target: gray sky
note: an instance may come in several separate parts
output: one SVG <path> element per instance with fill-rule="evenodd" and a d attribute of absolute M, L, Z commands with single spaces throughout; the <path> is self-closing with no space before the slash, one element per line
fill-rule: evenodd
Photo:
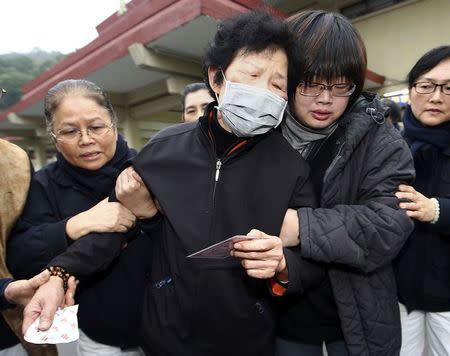
<path fill-rule="evenodd" d="M 97 37 L 96 26 L 109 16 L 119 10 L 121 0 L 0 0 L 0 53 L 16 52 L 23 53 L 28 52 L 35 47 L 48 51 L 53 50 L 68 53 L 84 46 Z M 123 1 L 128 4 L 129 0 Z"/>

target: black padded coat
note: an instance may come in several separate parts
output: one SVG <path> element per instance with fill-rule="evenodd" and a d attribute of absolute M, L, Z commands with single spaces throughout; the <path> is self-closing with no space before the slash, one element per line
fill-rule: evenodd
<path fill-rule="evenodd" d="M 389 124 L 384 122 L 385 109 L 374 95 L 364 94 L 338 122 L 344 132 L 338 143 L 337 153 L 324 176 L 320 205 L 319 209 L 303 208 L 298 210 L 300 229 L 301 250 L 303 257 L 327 264 L 327 269 L 337 307 L 342 330 L 349 353 L 356 356 L 381 355 L 391 356 L 399 353 L 401 342 L 401 331 L 395 281 L 391 263 L 405 242 L 413 228 L 413 223 L 404 212 L 398 209 L 398 201 L 394 194 L 400 183 L 410 183 L 414 177 L 413 161 L 408 147 L 398 132 Z"/>

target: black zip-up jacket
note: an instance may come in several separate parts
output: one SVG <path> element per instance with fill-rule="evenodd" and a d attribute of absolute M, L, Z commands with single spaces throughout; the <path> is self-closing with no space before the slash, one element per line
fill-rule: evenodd
<path fill-rule="evenodd" d="M 229 259 L 214 262 L 190 260 L 185 256 L 210 244 L 237 234 L 245 234 L 253 227 L 278 236 L 287 207 L 314 206 L 314 197 L 307 164 L 277 131 L 250 140 L 227 150 L 226 157 L 220 160 L 215 157 L 214 142 L 208 123 L 214 103 L 205 110 L 208 114 L 196 123 L 177 124 L 157 134 L 136 158 L 133 165 L 160 203 L 164 212 L 151 219 L 141 221 L 140 225 L 153 239 L 152 251 L 145 250 L 152 265 L 152 271 L 148 278 L 146 298 L 143 313 L 143 345 L 149 355 L 273 355 L 273 318 L 269 302 L 269 289 L 265 281 L 248 278 L 237 260 Z M 79 239 L 48 264 L 62 267 L 76 276 L 88 277 L 103 270 L 120 251 L 120 235 L 112 239 L 99 238 L 101 234 L 92 234 Z M 300 292 L 314 281 L 320 271 L 315 265 L 301 258 L 298 250 L 284 249 L 289 271 L 289 290 Z M 142 273 L 137 264 L 135 273 Z M 117 289 L 123 288 L 119 281 Z"/>
<path fill-rule="evenodd" d="M 414 177 L 414 168 L 410 151 L 398 131 L 384 121 L 385 109 L 373 94 L 364 93 L 337 123 L 345 133 L 336 142 L 338 146 L 324 176 L 319 209 L 303 208 L 298 210 L 302 256 L 321 263 L 326 266 L 344 337 L 350 356 L 389 356 L 398 355 L 401 344 L 400 318 L 392 263 L 413 229 L 413 222 L 399 207 L 395 193 L 401 183 L 411 184 Z M 303 315 L 286 315 L 291 323 Z"/>
<path fill-rule="evenodd" d="M 396 261 L 396 274 L 399 298 L 409 311 L 418 310 L 433 312 L 450 312 L 450 174 L 450 146 L 444 150 L 432 149 L 420 151 L 416 154 L 415 161 L 417 176 L 414 186 L 416 190 L 428 197 L 437 197 L 440 207 L 440 215 L 437 224 L 432 224 L 415 221 L 415 229 L 400 253 Z"/>
<path fill-rule="evenodd" d="M 307 179 L 309 170 L 307 164 L 279 133 L 275 131 L 246 141 L 229 149 L 222 158 L 216 157 L 208 122 L 214 114 L 212 104 L 197 124 L 180 124 L 161 131 L 143 148 L 132 164 L 160 203 L 164 215 L 158 230 L 149 232 L 153 238 L 151 277 L 144 306 L 143 339 L 145 351 L 152 355 L 236 355 L 273 355 L 274 319 L 269 305 L 270 297 L 266 281 L 248 277 L 237 259 L 230 258 L 223 260 L 205 260 L 185 258 L 190 254 L 209 245 L 238 234 L 245 234 L 253 228 L 278 236 L 287 207 L 311 206 L 314 200 L 312 186 Z M 285 250 L 290 275 L 301 276 L 305 270 L 297 267 L 303 262 L 292 250 Z M 299 278 L 290 280 L 293 287 L 301 282 Z"/>

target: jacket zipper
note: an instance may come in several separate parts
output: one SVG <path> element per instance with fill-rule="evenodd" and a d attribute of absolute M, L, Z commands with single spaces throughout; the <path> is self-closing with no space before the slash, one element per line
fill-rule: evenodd
<path fill-rule="evenodd" d="M 324 184 L 326 182 L 328 177 L 333 169 L 337 163 L 341 158 L 341 153 L 345 144 L 345 140 L 340 146 L 336 156 L 335 157 L 328 168 L 327 169 L 324 176 L 323 180 Z"/>
<path fill-rule="evenodd" d="M 215 194 L 218 180 L 219 180 L 221 165 L 222 167 L 222 162 L 219 158 L 216 162 L 216 166 L 215 177 L 213 191 L 213 207 L 215 204 Z"/>

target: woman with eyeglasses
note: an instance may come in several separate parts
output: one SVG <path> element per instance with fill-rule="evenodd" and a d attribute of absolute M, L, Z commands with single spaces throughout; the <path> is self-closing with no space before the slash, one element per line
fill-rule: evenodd
<path fill-rule="evenodd" d="M 366 70 L 366 56 L 365 47 L 358 33 L 349 21 L 340 15 L 323 11 L 306 11 L 290 17 L 288 23 L 296 38 L 297 52 L 293 59 L 297 71 L 289 80 L 289 93 L 290 111 L 281 127 L 282 133 L 290 143 L 310 164 L 312 181 L 320 208 L 288 209 L 280 234 L 285 246 L 298 246 L 304 259 L 315 262 L 322 272 L 313 278 L 307 273 L 288 269 L 287 278 L 272 285 L 273 294 L 280 295 L 280 317 L 278 327 L 277 356 L 321 355 L 325 346 L 329 356 L 354 355 L 396 355 L 400 349 L 401 337 L 399 313 L 394 276 L 391 263 L 412 230 L 412 222 L 398 206 L 398 200 L 395 195 L 398 185 L 403 182 L 411 182 L 414 174 L 412 158 L 406 144 L 396 129 L 385 121 L 386 109 L 373 94 L 362 93 Z M 244 260 L 246 252 L 234 252 Z M 303 287 L 297 292 L 291 287 L 299 284 Z"/>
<path fill-rule="evenodd" d="M 126 162 L 137 154 L 117 132 L 117 118 L 105 93 L 95 84 L 85 80 L 67 80 L 59 83 L 49 90 L 44 102 L 47 127 L 57 150 L 56 162 L 51 163 L 36 172 L 32 180 L 25 208 L 8 241 L 7 260 L 8 267 L 16 278 L 29 278 L 44 269 L 50 261 L 86 235 L 94 233 L 122 233 L 130 230 L 135 224 L 136 217 L 120 203 L 108 201 L 108 197 L 113 190 L 118 175 Z M 145 258 L 144 253 L 148 253 L 147 238 L 136 234 L 135 238 L 114 262 L 111 267 L 88 281 L 81 281 L 76 298 L 79 305 L 78 316 L 81 330 L 78 351 L 78 355 L 139 355 L 141 351 L 136 349 L 145 277 Z M 64 283 L 64 272 L 53 268 L 51 282 L 57 284 Z M 117 239 L 113 236 L 98 236 L 99 239 Z M 100 248 L 95 253 L 102 253 Z"/>
<path fill-rule="evenodd" d="M 401 184 L 396 195 L 403 201 L 400 205 L 415 222 L 414 230 L 398 257 L 395 264 L 402 326 L 402 344 L 401 355 L 450 355 L 450 174 L 450 46 L 443 46 L 433 49 L 421 57 L 408 74 L 410 103 L 404 114 L 404 135 L 413 155 L 417 176 L 413 186 Z"/>

